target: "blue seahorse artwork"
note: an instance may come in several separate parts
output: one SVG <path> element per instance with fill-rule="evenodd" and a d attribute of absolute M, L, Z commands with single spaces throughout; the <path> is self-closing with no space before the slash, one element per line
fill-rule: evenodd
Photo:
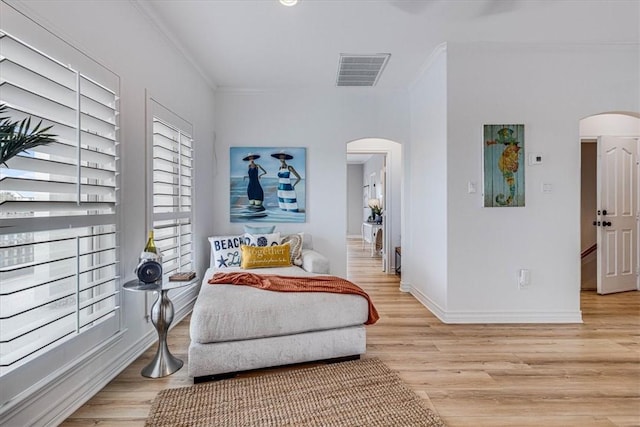
<path fill-rule="evenodd" d="M 500 125 L 484 125 L 484 137 L 483 141 L 484 159 L 484 207 L 520 207 L 525 206 L 524 129 L 524 124 L 502 124 Z"/>

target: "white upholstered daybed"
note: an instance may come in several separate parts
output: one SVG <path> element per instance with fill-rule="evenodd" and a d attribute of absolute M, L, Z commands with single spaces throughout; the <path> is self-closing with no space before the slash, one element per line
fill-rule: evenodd
<path fill-rule="evenodd" d="M 364 296 L 321 292 L 275 292 L 246 286 L 226 285 L 211 285 L 207 282 L 217 270 L 212 256 L 211 265 L 205 274 L 198 297 L 193 310 L 190 326 L 191 341 L 188 353 L 188 373 L 198 382 L 242 371 L 305 362 L 329 359 L 356 358 L 366 352 L 366 333 L 364 325 L 368 317 L 368 303 Z M 329 273 L 328 259 L 311 249 L 311 239 L 307 235 L 302 253 L 302 266 L 252 269 L 251 273 L 293 276 L 310 276 Z M 237 267 L 230 267 L 223 271 L 244 271 Z"/>

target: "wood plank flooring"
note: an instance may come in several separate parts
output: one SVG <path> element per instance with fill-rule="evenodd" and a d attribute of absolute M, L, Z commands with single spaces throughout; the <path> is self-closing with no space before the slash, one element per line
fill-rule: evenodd
<path fill-rule="evenodd" d="M 359 239 L 348 239 L 349 278 L 370 293 L 382 319 L 368 328 L 367 357 L 378 357 L 390 367 L 440 415 L 449 426 L 497 427 L 640 426 L 640 291 L 599 297 L 593 292 L 583 292 L 581 305 L 584 323 L 577 325 L 444 325 L 410 295 L 400 292 L 398 276 L 382 274 L 380 258 L 372 258 Z M 185 367 L 171 376 L 154 380 L 141 377 L 140 370 L 152 359 L 155 345 L 64 422 L 62 426 L 143 426 L 152 401 L 160 389 L 192 385 Z M 189 318 L 170 331 L 169 340 L 171 351 L 186 362 Z"/>

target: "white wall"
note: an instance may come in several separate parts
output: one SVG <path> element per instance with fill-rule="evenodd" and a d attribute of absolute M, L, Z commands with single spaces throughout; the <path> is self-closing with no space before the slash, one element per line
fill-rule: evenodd
<path fill-rule="evenodd" d="M 583 138 L 595 138 L 602 135 L 627 137 L 636 137 L 640 135 L 640 112 L 629 112 L 627 113 L 607 113 L 590 116 L 585 118 L 580 121 L 580 136 Z"/>
<path fill-rule="evenodd" d="M 146 90 L 160 102 L 194 125 L 196 193 L 194 197 L 197 268 L 200 276 L 208 263 L 208 249 L 205 238 L 212 233 L 212 219 L 210 214 L 214 209 L 210 183 L 216 180 L 211 169 L 214 109 L 213 92 L 204 80 L 134 6 L 133 2 L 77 1 L 28 1 L 11 3 L 22 11 L 120 76 L 120 130 L 121 180 L 120 200 L 121 226 L 120 233 L 122 282 L 133 278 L 133 269 L 146 238 L 145 173 L 145 110 Z M 3 398 L 0 411 L 0 425 L 37 425 L 60 422 L 145 350 L 157 337 L 152 325 L 145 320 L 146 311 L 143 293 L 123 292 L 121 296 L 122 336 L 99 354 L 86 353 L 86 349 L 67 352 L 68 365 L 62 370 L 49 370 L 51 376 L 33 378 L 28 368 L 17 380 L 0 382 Z M 197 292 L 197 287 L 172 294 L 177 317 L 188 313 Z M 3 28 L 11 28 L 18 37 L 22 31 L 27 39 L 29 27 L 18 23 L 4 13 L 0 22 Z M 37 46 L 46 52 L 48 46 Z"/>
<path fill-rule="evenodd" d="M 637 45 L 574 45 L 568 46 L 513 44 L 454 43 L 448 45 L 447 219 L 448 303 L 446 318 L 450 322 L 469 321 L 523 322 L 530 321 L 580 321 L 580 151 L 579 126 L 581 118 L 604 111 L 639 111 L 640 74 Z M 543 153 L 544 164 L 536 166 L 525 166 L 526 186 L 526 206 L 521 208 L 482 208 L 482 193 L 467 194 L 468 181 L 481 183 L 482 125 L 490 123 L 525 123 L 525 151 Z M 531 269 L 531 287 L 526 290 L 518 290 L 516 276 L 519 268 Z M 552 193 L 541 193 L 542 182 L 553 185 Z"/>
<path fill-rule="evenodd" d="M 218 177 L 211 186 L 215 208 L 211 213 L 215 226 L 215 235 L 242 231 L 243 225 L 229 222 L 229 179 L 229 146 L 284 146 L 307 147 L 307 219 L 305 224 L 277 224 L 276 229 L 284 233 L 302 231 L 313 234 L 314 248 L 329 257 L 332 274 L 346 275 L 346 203 L 347 193 L 346 142 L 365 137 L 377 136 L 397 141 L 406 140 L 408 105 L 405 94 L 401 93 L 380 94 L 365 90 L 353 90 L 342 88 L 334 88 L 328 91 L 318 91 L 303 89 L 284 91 L 245 92 L 220 90 L 216 94 L 216 169 Z"/>
<path fill-rule="evenodd" d="M 424 72 L 411 87 L 411 143 L 404 152 L 405 166 L 405 222 L 402 243 L 402 289 L 411 290 L 411 293 L 436 314 L 441 315 L 447 310 L 447 265 L 448 261 L 447 252 L 448 243 L 447 228 L 448 221 L 447 199 L 447 55 L 445 47 L 441 46 L 429 59 Z"/>
<path fill-rule="evenodd" d="M 361 236 L 362 216 L 364 199 L 363 198 L 363 185 L 365 185 L 363 181 L 363 164 L 347 164 L 347 236 Z"/>

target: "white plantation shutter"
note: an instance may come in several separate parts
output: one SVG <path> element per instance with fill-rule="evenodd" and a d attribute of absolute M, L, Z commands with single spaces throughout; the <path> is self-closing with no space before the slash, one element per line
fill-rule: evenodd
<path fill-rule="evenodd" d="M 116 235 L 114 225 L 95 226 L 70 229 L 0 235 L 3 255 L 0 273 L 2 285 L 0 297 L 0 328 L 2 336 L 2 367 L 8 367 L 94 325 L 105 317 L 112 316 L 116 308 L 116 298 L 118 291 L 116 281 Z"/>
<path fill-rule="evenodd" d="M 12 159 L 8 164 L 10 169 L 0 168 L 0 181 L 5 200 L 0 201 L 0 218 L 32 216 L 59 216 L 115 213 L 116 193 L 116 97 L 114 91 L 107 89 L 78 72 L 31 48 L 7 34 L 0 33 L 0 50 L 2 54 L 0 65 L 2 103 L 9 107 L 8 114 L 12 120 L 20 120 L 31 115 L 33 124 L 43 120 L 43 126 L 53 125 L 52 133 L 56 133 L 58 142 L 35 148 Z"/>
<path fill-rule="evenodd" d="M 152 216 L 155 241 L 162 255 L 163 273 L 166 277 L 176 272 L 194 271 L 193 260 L 192 208 L 193 168 L 191 126 L 155 103 L 152 130 L 152 197 L 153 201 Z"/>
<path fill-rule="evenodd" d="M 7 115 L 14 121 L 32 116 L 32 126 L 41 121 L 43 126 L 54 125 L 49 132 L 55 134 L 57 142 L 19 154 L 0 167 L 0 376 L 5 374 L 63 342 L 99 325 L 113 331 L 118 329 L 118 253 L 116 219 L 118 192 L 118 145 L 117 76 L 104 84 L 30 46 L 0 29 L 0 103 L 8 105 Z"/>

